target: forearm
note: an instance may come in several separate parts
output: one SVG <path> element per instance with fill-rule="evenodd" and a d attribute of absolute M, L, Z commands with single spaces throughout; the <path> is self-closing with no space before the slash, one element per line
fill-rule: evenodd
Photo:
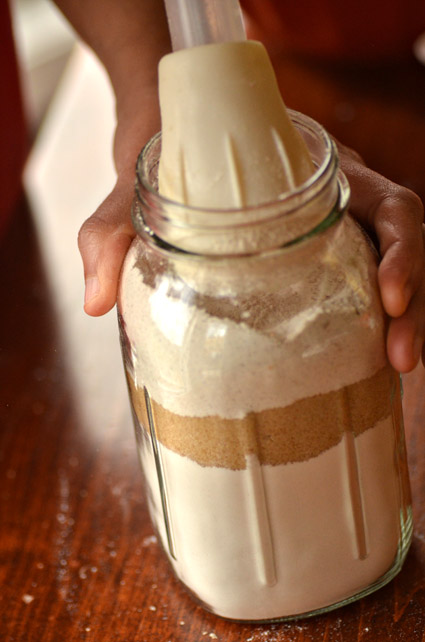
<path fill-rule="evenodd" d="M 55 0 L 57 5 L 82 39 L 90 46 L 103 64 L 110 78 L 116 99 L 117 125 L 114 147 L 114 158 L 119 182 L 133 180 L 135 160 L 141 148 L 154 133 L 160 129 L 157 70 L 160 58 L 171 49 L 167 22 L 162 2 L 158 0 L 78 0 Z"/>
<path fill-rule="evenodd" d="M 170 44 L 167 24 L 162 2 L 157 0 L 80 0 L 55 0 L 57 5 L 84 41 L 92 48 L 106 68 L 118 97 L 123 94 L 123 90 L 131 82 L 142 78 L 145 82 L 154 83 L 157 78 L 157 65 L 160 57 L 170 50 Z"/>

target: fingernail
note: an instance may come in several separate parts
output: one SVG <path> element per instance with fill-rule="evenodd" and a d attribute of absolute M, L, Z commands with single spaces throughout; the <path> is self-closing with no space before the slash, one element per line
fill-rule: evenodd
<path fill-rule="evenodd" d="M 84 303 L 86 304 L 90 301 L 97 296 L 100 290 L 100 284 L 97 276 L 95 276 L 86 278 L 85 289 L 85 296 Z"/>

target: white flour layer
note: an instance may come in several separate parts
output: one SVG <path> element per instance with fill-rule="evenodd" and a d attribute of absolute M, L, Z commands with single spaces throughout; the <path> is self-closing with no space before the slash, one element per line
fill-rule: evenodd
<path fill-rule="evenodd" d="M 127 256 L 121 281 L 120 306 L 132 352 L 133 377 L 138 388 L 146 387 L 154 400 L 166 409 L 179 415 L 197 417 L 216 415 L 226 418 L 243 418 L 246 414 L 289 405 L 302 398 L 339 389 L 371 376 L 386 363 L 382 313 L 366 304 L 367 313 L 355 315 L 351 306 L 347 313 L 343 309 L 326 311 L 322 301 L 283 321 L 267 334 L 253 329 L 246 323 L 215 317 L 187 302 L 166 295 L 170 283 L 165 276 L 156 291 L 144 283 L 135 264 L 139 245 L 134 243 Z"/>
<path fill-rule="evenodd" d="M 355 439 L 364 518 L 367 555 L 365 559 L 359 559 L 350 495 L 344 439 L 336 446 L 309 461 L 275 466 L 264 466 L 252 477 L 249 469 L 241 471 L 202 466 L 161 446 L 160 449 L 170 510 L 170 519 L 177 560 L 170 560 L 180 578 L 200 600 L 224 617 L 257 620 L 283 617 L 306 612 L 338 602 L 366 588 L 390 568 L 396 554 L 400 531 L 400 495 L 394 461 L 394 437 L 391 419 L 387 418 Z M 150 510 L 166 550 L 167 544 L 156 470 L 149 441 L 140 453 L 149 489 Z M 257 524 L 263 490 L 265 499 L 267 519 L 260 515 L 260 522 L 271 527 L 259 534 Z M 262 476 L 262 489 L 257 486 Z"/>

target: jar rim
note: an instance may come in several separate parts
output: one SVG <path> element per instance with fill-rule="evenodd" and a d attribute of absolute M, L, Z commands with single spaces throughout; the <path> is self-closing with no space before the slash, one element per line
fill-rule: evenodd
<path fill-rule="evenodd" d="M 307 180 L 295 189 L 285 193 L 278 199 L 241 208 L 208 208 L 192 206 L 166 198 L 157 191 L 157 178 L 160 154 L 161 132 L 157 133 L 142 149 L 136 165 L 136 192 L 132 213 L 133 224 L 138 234 L 167 249 L 173 248 L 191 254 L 215 254 L 217 250 L 205 251 L 188 244 L 187 239 L 201 238 L 211 234 L 223 239 L 230 233 L 239 233 L 241 239 L 248 239 L 249 248 L 234 247 L 232 252 L 227 242 L 220 245 L 221 249 L 217 254 L 228 254 L 249 255 L 258 253 L 249 239 L 260 226 L 271 228 L 283 222 L 288 233 L 285 238 L 280 234 L 280 242 L 269 235 L 272 244 L 268 249 L 283 248 L 310 237 L 329 227 L 329 221 L 336 222 L 344 212 L 348 205 L 350 191 L 346 179 L 338 167 L 338 155 L 335 143 L 323 127 L 311 118 L 293 110 L 288 110 L 291 120 L 306 140 L 307 145 L 314 146 L 312 153 L 315 160 L 316 170 Z M 299 210 L 310 211 L 300 226 Z M 326 199 L 325 209 L 315 207 L 315 203 Z"/>
<path fill-rule="evenodd" d="M 317 167 L 314 173 L 305 181 L 292 190 L 284 193 L 277 199 L 243 207 L 213 208 L 195 206 L 181 203 L 160 194 L 155 186 L 147 178 L 147 157 L 152 148 L 158 145 L 161 139 L 161 132 L 157 132 L 143 147 L 136 162 L 136 189 L 140 198 L 139 188 L 147 191 L 151 197 L 166 206 L 195 213 L 198 215 L 204 213 L 208 215 L 210 222 L 214 221 L 212 216 L 217 217 L 225 213 L 227 219 L 231 219 L 233 215 L 239 215 L 242 209 L 245 217 L 251 218 L 250 213 L 256 214 L 257 212 L 275 208 L 277 204 L 281 207 L 290 205 L 287 210 L 291 211 L 290 203 L 297 201 L 301 194 L 306 194 L 317 182 L 321 178 L 330 172 L 337 170 L 337 156 L 335 143 L 327 132 L 324 127 L 308 116 L 292 109 L 287 109 L 288 113 L 294 125 L 300 125 L 314 135 L 319 135 L 324 146 L 324 160 L 321 165 Z M 311 199 L 317 194 L 313 193 Z"/>

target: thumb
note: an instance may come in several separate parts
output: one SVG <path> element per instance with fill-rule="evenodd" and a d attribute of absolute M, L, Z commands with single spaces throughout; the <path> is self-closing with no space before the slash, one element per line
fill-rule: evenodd
<path fill-rule="evenodd" d="M 79 233 L 78 243 L 84 267 L 85 287 L 85 295 L 84 308 L 87 314 L 94 316 L 99 316 L 105 314 L 115 305 L 117 293 L 120 270 L 128 248 L 135 234 L 131 222 L 131 205 L 133 194 L 133 180 L 118 181 L 114 189 L 93 215 L 88 218 L 82 226 Z"/>

